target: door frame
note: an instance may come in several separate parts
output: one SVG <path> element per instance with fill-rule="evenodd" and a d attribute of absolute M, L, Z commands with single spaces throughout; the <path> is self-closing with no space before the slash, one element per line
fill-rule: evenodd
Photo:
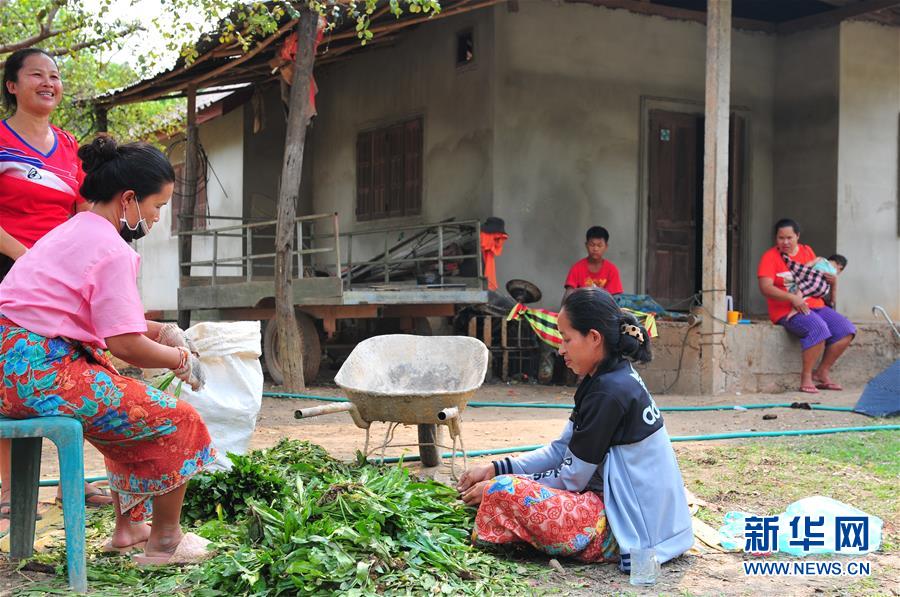
<path fill-rule="evenodd" d="M 635 236 L 635 253 L 637 257 L 634 286 L 639 294 L 644 294 L 646 289 L 646 260 L 648 256 L 649 206 L 649 153 L 648 140 L 650 111 L 659 110 L 704 116 L 704 101 L 647 95 L 640 95 L 639 120 L 637 202 L 637 212 Z M 745 124 L 744 147 L 744 179 L 742 183 L 743 199 L 741 209 L 742 232 L 740 257 L 742 265 L 749 264 L 751 222 L 753 201 L 752 194 L 753 160 L 751 139 L 753 131 L 752 113 L 749 107 L 741 105 L 732 105 L 729 111 L 743 117 Z M 752 267 L 743 267 L 744 273 L 742 286 L 745 293 L 750 286 L 749 274 Z M 735 297 L 736 305 L 741 298 Z M 700 220 L 702 226 L 702 214 Z"/>

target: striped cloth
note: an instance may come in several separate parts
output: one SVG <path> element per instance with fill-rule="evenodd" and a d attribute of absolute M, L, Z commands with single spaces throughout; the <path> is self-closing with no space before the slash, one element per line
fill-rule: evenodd
<path fill-rule="evenodd" d="M 519 302 L 509 313 L 507 321 L 518 320 L 523 317 L 529 324 L 537 336 L 544 342 L 555 349 L 559 349 L 562 341 L 561 335 L 558 329 L 558 313 L 543 309 L 527 307 Z M 655 314 L 623 308 L 620 310 L 634 315 L 647 331 L 651 338 L 656 338 L 658 334 Z"/>
<path fill-rule="evenodd" d="M 804 297 L 823 297 L 829 294 L 831 288 L 822 272 L 804 264 L 794 261 L 786 254 L 782 253 L 782 257 L 792 274 L 794 283 Z"/>

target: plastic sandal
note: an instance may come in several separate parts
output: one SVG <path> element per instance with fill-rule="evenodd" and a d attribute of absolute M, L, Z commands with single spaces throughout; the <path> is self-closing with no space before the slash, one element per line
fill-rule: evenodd
<path fill-rule="evenodd" d="M 196 563 L 209 559 L 213 556 L 213 552 L 208 549 L 209 541 L 193 533 L 188 532 L 183 535 L 181 540 L 173 553 L 168 555 L 154 556 L 149 556 L 145 554 L 133 555 L 132 560 L 138 567 L 146 567 L 189 564 Z"/>

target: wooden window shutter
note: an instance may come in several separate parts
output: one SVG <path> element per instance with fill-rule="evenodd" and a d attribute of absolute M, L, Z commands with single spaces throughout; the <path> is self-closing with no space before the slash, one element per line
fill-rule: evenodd
<path fill-rule="evenodd" d="M 356 211 L 357 219 L 361 221 L 381 218 L 420 214 L 421 209 L 423 155 L 422 118 L 412 120 L 375 130 L 361 133 L 357 136 L 356 160 L 357 172 L 356 194 L 357 198 Z"/>
<path fill-rule="evenodd" d="M 404 125 L 394 125 L 387 131 L 387 163 L 388 169 L 387 174 L 389 183 L 387 201 L 387 216 L 392 217 L 404 215 L 404 196 L 405 192 L 404 183 Z"/>
<path fill-rule="evenodd" d="M 417 118 L 404 124 L 405 147 L 404 188 L 404 202 L 403 211 L 404 215 L 415 215 L 421 213 L 422 183 L 422 149 L 423 143 L 422 118 Z"/>
<path fill-rule="evenodd" d="M 387 216 L 387 194 L 388 178 L 387 131 L 383 129 L 373 132 L 373 180 L 372 184 L 373 194 L 373 199 L 371 209 L 371 214 L 372 218 L 381 218 Z"/>
<path fill-rule="evenodd" d="M 373 136 L 371 132 L 359 134 L 357 140 L 357 199 L 356 214 L 358 220 L 364 220 L 371 219 L 372 215 L 373 191 L 372 193 L 373 158 L 372 154 Z"/>

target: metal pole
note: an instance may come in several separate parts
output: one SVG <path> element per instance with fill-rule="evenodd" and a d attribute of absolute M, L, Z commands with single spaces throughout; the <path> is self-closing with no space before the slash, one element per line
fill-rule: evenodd
<path fill-rule="evenodd" d="M 384 235 L 384 256 L 383 260 L 384 268 L 384 282 L 385 284 L 389 283 L 389 277 L 388 262 L 389 258 L 388 235 L 387 231 Z"/>
<path fill-rule="evenodd" d="M 443 225 L 438 224 L 438 267 L 440 284 L 444 284 L 443 250 Z"/>
<path fill-rule="evenodd" d="M 247 262 L 246 279 L 248 283 L 252 280 L 254 263 L 252 257 L 253 254 L 252 249 L 252 241 L 253 227 L 246 227 L 246 236 L 247 248 L 246 252 L 247 258 Z"/>
<path fill-rule="evenodd" d="M 341 275 L 341 252 L 340 247 L 339 224 L 339 220 L 338 213 L 334 213 L 332 217 L 333 227 L 334 245 L 336 268 L 336 274 L 341 285 L 342 290 L 343 288 L 343 283 Z"/>
<path fill-rule="evenodd" d="M 217 285 L 217 265 L 218 237 L 218 233 L 215 231 L 213 231 L 213 245 L 212 268 L 212 285 L 215 286 Z"/>

